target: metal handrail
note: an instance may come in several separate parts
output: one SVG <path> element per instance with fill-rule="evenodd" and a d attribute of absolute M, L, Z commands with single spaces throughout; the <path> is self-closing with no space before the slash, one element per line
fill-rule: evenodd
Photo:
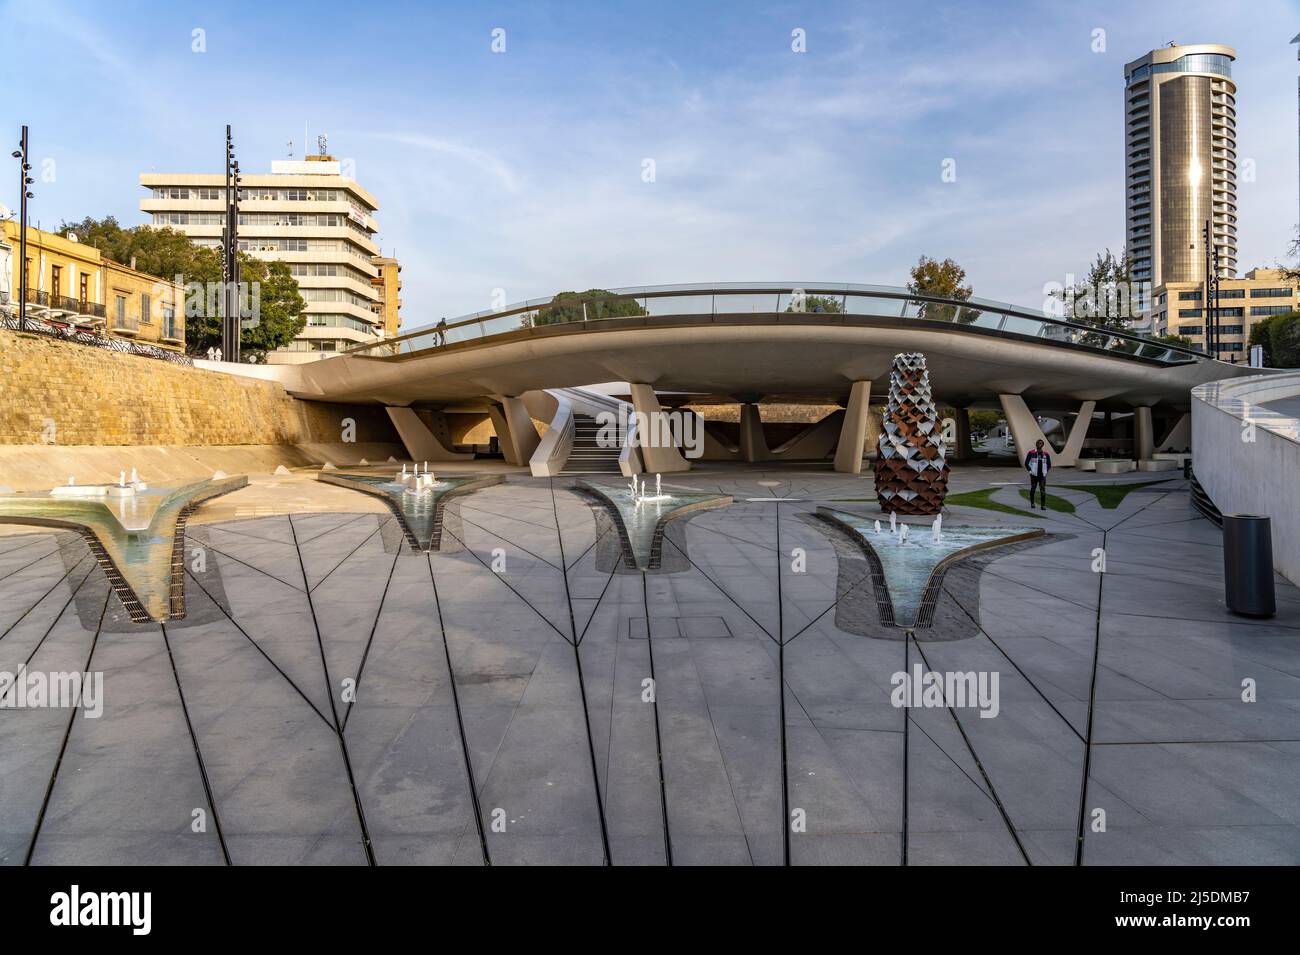
<path fill-rule="evenodd" d="M 1138 356 L 1144 349 L 1159 352 L 1139 356 L 1161 361 L 1205 360 L 1208 356 L 1202 351 L 1174 343 L 1157 341 L 1139 335 L 1053 317 L 1004 303 L 977 298 L 957 299 L 914 293 L 906 289 L 866 285 L 815 283 L 772 285 L 753 283 L 731 283 L 610 289 L 606 296 L 568 296 L 558 301 L 554 296 L 463 316 L 442 326 L 442 345 L 455 330 L 479 325 L 477 339 L 501 333 L 487 333 L 484 324 L 540 311 L 549 306 L 583 309 L 583 322 L 603 320 L 589 317 L 587 306 L 600 306 L 616 301 L 634 301 L 646 308 L 650 300 L 677 297 L 709 297 L 709 306 L 697 314 L 730 315 L 743 313 L 718 310 L 719 298 L 773 295 L 773 308 L 763 313 L 784 313 L 796 290 L 808 297 L 837 298 L 842 310 L 827 315 L 863 315 L 846 309 L 851 299 L 881 299 L 901 302 L 897 317 L 932 321 L 925 315 L 927 304 L 952 310 L 951 318 L 938 320 L 948 324 L 970 324 L 986 311 L 1001 315 L 997 328 L 1005 331 L 1007 318 L 1028 320 L 1061 330 L 1062 340 L 1113 352 Z M 358 356 L 392 357 L 404 354 L 403 344 L 421 338 L 440 335 L 436 326 L 430 325 L 384 341 L 356 346 L 338 354 Z M 969 321 L 956 318 L 960 315 L 974 313 Z M 523 323 L 507 332 L 531 326 Z M 907 315 L 910 305 L 918 314 Z"/>

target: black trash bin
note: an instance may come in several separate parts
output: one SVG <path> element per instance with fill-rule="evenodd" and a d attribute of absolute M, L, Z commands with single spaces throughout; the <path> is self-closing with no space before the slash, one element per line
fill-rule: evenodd
<path fill-rule="evenodd" d="M 1265 516 L 1241 514 L 1233 515 L 1224 514 L 1223 519 L 1223 531 L 1226 604 L 1229 610 L 1238 614 L 1256 617 L 1271 617 L 1276 612 L 1271 541 L 1271 519 Z"/>

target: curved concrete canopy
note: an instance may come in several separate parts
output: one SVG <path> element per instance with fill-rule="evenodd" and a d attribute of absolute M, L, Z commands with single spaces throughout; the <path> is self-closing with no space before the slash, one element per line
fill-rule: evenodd
<path fill-rule="evenodd" d="M 900 351 L 921 351 L 927 356 L 935 398 L 948 404 L 996 403 L 999 394 L 1021 394 L 1037 410 L 1074 410 L 1082 400 L 1097 401 L 1099 411 L 1155 404 L 1181 411 L 1190 408 L 1190 389 L 1197 384 L 1260 371 L 1194 356 L 1175 364 L 1053 339 L 973 325 L 886 316 L 773 312 L 769 313 L 658 315 L 537 326 L 387 357 L 352 354 L 304 365 L 285 366 L 284 386 L 301 397 L 346 402 L 437 405 L 485 395 L 519 395 L 532 390 L 618 381 L 652 384 L 657 390 L 718 394 L 813 394 L 843 400 L 855 380 L 873 380 L 873 392 L 885 388 L 892 357 Z"/>

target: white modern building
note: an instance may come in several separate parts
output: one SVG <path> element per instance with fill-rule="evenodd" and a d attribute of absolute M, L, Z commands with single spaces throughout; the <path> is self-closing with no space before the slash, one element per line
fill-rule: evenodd
<path fill-rule="evenodd" d="M 1219 255 L 1219 275 L 1231 278 L 1237 273 L 1237 215 L 1236 88 L 1230 73 L 1236 50 L 1218 44 L 1170 45 L 1152 51 L 1125 66 L 1126 247 L 1133 267 L 1133 280 L 1152 284 L 1203 282 L 1205 278 L 1203 228 L 1207 219 L 1213 222 L 1213 241 Z"/>
<path fill-rule="evenodd" d="M 269 363 L 284 364 L 315 360 L 359 344 L 373 343 L 384 337 L 383 299 L 381 287 L 374 284 L 381 274 L 373 260 L 380 251 L 373 238 L 380 228 L 373 215 L 379 206 L 376 198 L 352 179 L 341 174 L 341 163 L 323 154 L 300 160 L 273 161 L 271 174 L 243 174 L 239 210 L 239 249 L 262 259 L 285 261 L 297 280 L 306 303 L 307 327 L 287 348 L 268 355 Z M 155 227 L 171 227 L 189 236 L 195 243 L 217 247 L 222 243 L 225 174 L 143 173 L 139 181 L 150 193 L 139 204 Z"/>

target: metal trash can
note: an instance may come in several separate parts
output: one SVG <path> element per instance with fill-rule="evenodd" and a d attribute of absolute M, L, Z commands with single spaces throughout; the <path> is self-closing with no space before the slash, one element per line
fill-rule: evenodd
<path fill-rule="evenodd" d="M 1224 563 L 1226 605 L 1231 612 L 1252 617 L 1272 617 L 1276 612 L 1271 541 L 1271 519 L 1265 516 L 1241 514 L 1231 515 L 1224 514 L 1223 521 Z"/>

